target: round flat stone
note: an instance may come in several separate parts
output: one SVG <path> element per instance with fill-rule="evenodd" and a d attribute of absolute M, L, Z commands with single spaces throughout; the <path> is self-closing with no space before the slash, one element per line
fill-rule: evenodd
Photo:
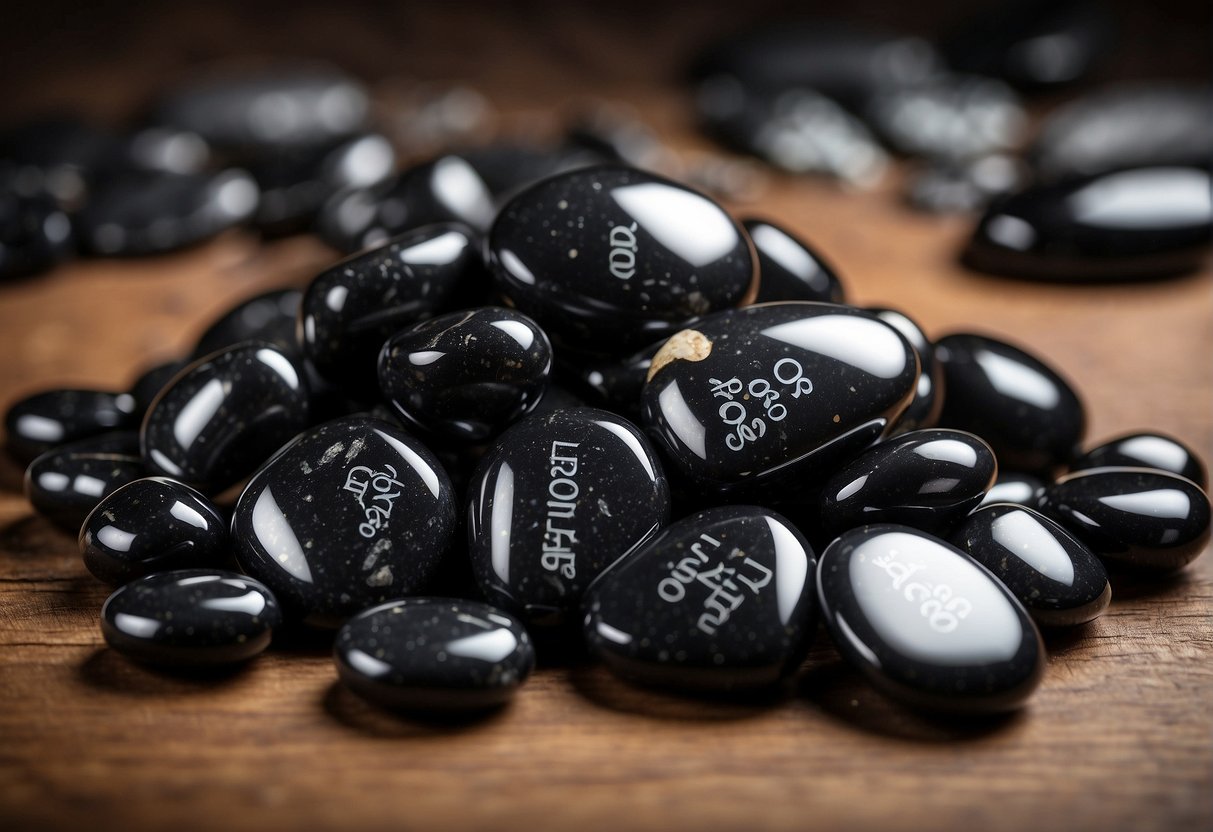
<path fill-rule="evenodd" d="M 16 460 L 27 463 L 48 450 L 80 439 L 135 426 L 136 401 L 129 395 L 96 390 L 56 389 L 36 393 L 11 404 L 5 414 L 6 449 Z"/>
<path fill-rule="evenodd" d="M 801 239 L 771 222 L 757 219 L 747 219 L 742 222 L 754 246 L 760 268 L 760 282 L 756 303 L 779 301 L 811 301 L 843 303 L 845 299 L 844 287 L 834 268 L 816 251 Z"/>
<path fill-rule="evenodd" d="M 137 454 L 126 454 L 91 450 L 77 443 L 49 451 L 35 459 L 26 470 L 24 483 L 26 496 L 35 510 L 61 529 L 76 534 L 87 516 L 103 498 L 130 482 L 147 476 L 149 472 L 143 461 Z"/>
<path fill-rule="evenodd" d="M 1176 474 L 1192 481 L 1203 489 L 1207 488 L 1207 476 L 1204 464 L 1194 451 L 1176 438 L 1151 432 L 1136 432 L 1114 438 L 1088 451 L 1070 464 L 1070 470 L 1075 471 L 1103 467 L 1133 467 L 1152 468 Z"/>

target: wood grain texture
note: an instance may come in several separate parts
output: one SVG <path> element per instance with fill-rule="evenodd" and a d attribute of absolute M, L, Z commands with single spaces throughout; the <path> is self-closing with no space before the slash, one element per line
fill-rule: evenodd
<path fill-rule="evenodd" d="M 631 689 L 583 661 L 548 662 L 503 714 L 472 724 L 426 724 L 377 711 L 339 688 L 325 644 L 291 639 L 239 672 L 219 677 L 169 676 L 138 667 L 105 649 L 96 622 L 106 591 L 84 571 L 73 539 L 33 515 L 20 492 L 21 470 L 0 459 L 0 829 L 246 830 L 289 829 L 867 829 L 1207 829 L 1213 826 L 1213 560 L 1208 553 L 1179 576 L 1141 584 L 1117 575 L 1109 614 L 1085 628 L 1049 635 L 1050 662 L 1044 683 L 1024 712 L 996 722 L 932 721 L 890 705 L 841 664 L 823 633 L 797 681 L 770 702 L 702 702 Z M 1072 379 L 1088 405 L 1091 442 L 1139 427 L 1173 433 L 1207 456 L 1213 444 L 1213 279 L 1208 271 L 1164 283 L 1100 288 L 1027 284 L 968 273 L 954 262 L 970 223 L 913 214 L 898 202 L 896 176 L 876 193 L 846 193 L 824 182 L 774 180 L 757 203 L 729 207 L 779 220 L 814 243 L 838 265 L 856 302 L 902 307 L 935 336 L 958 330 L 980 330 L 1025 344 Z M 659 64 L 660 26 L 595 32 L 572 12 L 554 12 L 541 32 L 487 11 L 463 51 L 433 47 L 435 33 L 462 19 L 456 11 L 392 18 L 412 49 L 391 42 L 392 27 L 316 9 L 269 30 L 224 7 L 191 4 L 172 15 L 146 6 L 136 21 L 94 21 L 54 41 L 76 48 L 59 66 L 30 70 L 12 99 L 25 111 L 46 100 L 119 115 L 194 57 L 259 47 L 273 54 L 325 49 L 389 89 L 396 71 L 471 79 L 501 105 L 503 118 L 545 112 L 600 80 L 606 66 L 626 66 L 597 90 L 632 102 L 676 149 L 701 149 L 679 90 L 643 80 L 664 76 L 691 36 L 713 29 L 707 12 L 695 12 Z M 333 255 L 305 237 L 264 246 L 236 232 L 196 250 L 159 259 L 78 262 L 39 278 L 0 287 L 0 406 L 39 387 L 67 384 L 126 386 L 142 367 L 184 351 L 208 320 L 236 299 L 276 285 L 301 285 Z M 128 23 L 123 54 L 108 54 L 98 44 Z"/>

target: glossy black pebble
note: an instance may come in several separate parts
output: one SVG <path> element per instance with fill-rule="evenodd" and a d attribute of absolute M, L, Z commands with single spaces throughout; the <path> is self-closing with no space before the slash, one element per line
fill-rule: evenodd
<path fill-rule="evenodd" d="M 0 281 L 35 273 L 48 269 L 69 255 L 73 248 L 73 229 L 68 215 L 47 195 L 19 195 L 8 190 L 0 176 Z"/>
<path fill-rule="evenodd" d="M 1014 504 L 1000 503 L 985 506 L 973 512 L 949 538 L 952 543 L 988 569 L 1013 592 L 1037 623 L 1046 626 L 1064 626 L 1080 624 L 1094 619 L 1104 612 L 1111 600 L 1111 589 L 1105 567 L 1095 554 L 1060 525 L 1030 508 Z"/>
<path fill-rule="evenodd" d="M 1203 489 L 1207 489 L 1207 476 L 1204 464 L 1191 449 L 1173 437 L 1147 432 L 1140 432 L 1124 435 L 1108 441 L 1088 451 L 1071 463 L 1070 470 L 1075 471 L 1103 467 L 1134 467 L 1151 468 L 1173 473 L 1191 480 Z"/>
<path fill-rule="evenodd" d="M 1077 452 L 1085 431 L 1086 421 L 1084 406 L 1073 389 L 1059 374 L 1041 360 L 1016 347 L 993 338 L 974 334 L 953 334 L 938 340 L 935 353 L 944 370 L 945 397 L 939 425 L 978 433 L 994 450 L 1001 467 L 1044 474 L 1068 462 Z"/>
<path fill-rule="evenodd" d="M 815 633 L 814 574 L 816 559 L 811 547 L 791 524 L 770 510 L 748 506 L 726 506 L 689 516 L 666 528 L 647 545 L 607 570 L 590 588 L 586 595 L 584 633 L 591 651 L 615 673 L 641 683 L 692 690 L 741 690 L 773 686 L 796 669 Z"/>
<path fill-rule="evenodd" d="M 742 223 L 753 243 L 760 267 L 760 282 L 756 303 L 796 300 L 843 303 L 845 299 L 844 288 L 834 268 L 817 252 L 806 243 L 782 228 L 766 220 L 746 219 Z"/>
<path fill-rule="evenodd" d="M 1146 568 L 1168 570 L 1184 566 L 1202 553 L 1210 540 L 1210 503 L 1206 494 L 1193 482 L 1177 475 L 1151 469 L 1118 467 L 1081 470 L 1060 478 L 1044 492 L 1039 503 L 1041 512 L 1064 525 L 1101 557 Z"/>
<path fill-rule="evenodd" d="M 606 568 L 653 536 L 670 518 L 670 494 L 661 466 L 647 439 L 632 424 L 614 414 L 591 408 L 578 408 L 528 418 L 506 432 L 483 458 L 469 485 L 469 551 L 478 583 L 489 601 L 515 611 L 532 623 L 557 624 L 576 610 L 586 586 Z"/>
<path fill-rule="evenodd" d="M 997 712 L 1019 708 L 1042 680 L 1046 654 L 1033 621 L 1014 595 L 985 568 L 946 542 L 905 526 L 878 524 L 849 531 L 829 545 L 818 562 L 818 590 L 827 626 L 839 652 L 880 690 L 905 704 L 934 711 Z"/>
<path fill-rule="evenodd" d="M 153 572 L 174 569 L 219 566 L 231 552 L 226 521 L 204 495 L 178 482 L 166 478 L 150 477 L 129 482 L 100 501 L 80 527 L 78 542 L 85 566 L 96 578 L 112 585 L 119 585 Z"/>
<path fill-rule="evenodd" d="M 27 463 L 48 450 L 90 436 L 135 426 L 136 402 L 129 394 L 90 390 L 57 389 L 34 394 L 11 404 L 5 415 L 6 446 L 9 453 L 20 462 Z"/>
<path fill-rule="evenodd" d="M 270 643 L 272 630 L 281 623 L 281 613 L 272 592 L 256 580 L 225 570 L 189 569 L 154 573 L 136 580 L 111 593 L 101 610 L 101 632 L 111 648 L 136 660 L 151 664 L 178 667 L 203 667 L 243 662 L 261 653 Z"/>
<path fill-rule="evenodd" d="M 24 483 L 26 496 L 36 511 L 62 529 L 76 534 L 87 516 L 102 499 L 124 485 L 148 475 L 148 470 L 139 455 L 91 451 L 74 443 L 66 447 L 52 450 L 36 458 L 26 470 Z"/>
<path fill-rule="evenodd" d="M 132 384 L 128 392 L 135 402 L 136 413 L 141 420 L 155 398 L 181 370 L 188 366 L 189 361 L 183 360 L 173 360 L 151 366 L 141 372 Z"/>
<path fill-rule="evenodd" d="M 896 433 L 934 427 L 938 421 L 944 399 L 942 368 L 934 355 L 934 346 L 917 323 L 904 313 L 894 309 L 871 307 L 866 310 L 899 331 L 914 348 L 918 355 L 920 368 L 913 400 L 902 414 L 894 429 Z"/>
<path fill-rule="evenodd" d="M 428 711 L 464 711 L 491 708 L 507 703 L 533 670 L 536 657 L 528 635 L 519 621 L 503 611 L 479 602 L 440 598 L 409 598 L 389 602 L 362 612 L 347 621 L 338 632 L 333 655 L 341 682 L 368 700 L 393 709 Z"/>
<path fill-rule="evenodd" d="M 552 348 L 544 331 L 531 319 L 510 309 L 484 307 L 434 318 L 400 332 L 384 343 L 378 359 L 379 386 L 385 398 L 406 422 L 450 439 L 477 441 L 488 439 L 534 408 L 542 397 L 551 370 Z"/>
<path fill-rule="evenodd" d="M 1037 506 L 1039 497 L 1043 493 L 1046 483 L 1038 477 L 1020 472 L 1000 470 L 994 485 L 988 490 L 979 507 L 995 503 L 1013 503 L 1032 508 Z"/>
<path fill-rule="evenodd" d="M 297 319 L 303 295 L 298 289 L 287 288 L 269 291 L 241 300 L 213 321 L 199 337 L 192 352 L 192 361 L 246 341 L 255 340 L 271 344 L 284 353 L 293 357 L 300 353 L 296 338 Z"/>

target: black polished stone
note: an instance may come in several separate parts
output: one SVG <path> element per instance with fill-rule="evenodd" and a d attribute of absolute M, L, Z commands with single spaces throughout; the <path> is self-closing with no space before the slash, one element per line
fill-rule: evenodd
<path fill-rule="evenodd" d="M 535 665 L 534 649 L 522 624 L 510 615 L 489 605 L 472 601 L 425 597 L 400 599 L 363 611 L 349 620 L 339 630 L 333 651 L 339 677 L 349 688 L 370 701 L 394 709 L 447 712 L 493 708 L 507 703 L 527 678 Z"/>
<path fill-rule="evenodd" d="M 1136 467 L 1156 469 L 1180 475 L 1192 481 L 1203 489 L 1207 488 L 1207 474 L 1204 464 L 1194 451 L 1176 438 L 1152 432 L 1134 432 L 1117 437 L 1092 448 L 1071 463 L 1069 467 L 1071 471 L 1103 467 Z"/>
<path fill-rule="evenodd" d="M 152 472 L 178 479 L 211 495 L 240 481 L 308 424 L 309 393 L 298 367 L 291 358 L 269 343 L 245 342 L 193 362 L 164 389 L 146 414 L 141 431 L 143 456 Z"/>
<path fill-rule="evenodd" d="M 666 342 L 661 340 L 625 358 L 580 356 L 566 351 L 556 353 L 556 377 L 567 384 L 590 404 L 616 413 L 634 421 L 640 421 L 641 395 L 653 357 Z"/>
<path fill-rule="evenodd" d="M 726 506 L 692 515 L 664 529 L 655 539 L 602 574 L 586 593 L 584 633 L 591 652 L 613 671 L 635 682 L 690 690 L 737 691 L 773 686 L 796 670 L 815 634 L 814 574 L 817 556 L 795 527 L 774 512 L 753 506 Z"/>
<path fill-rule="evenodd" d="M 239 301 L 211 323 L 198 339 L 192 353 L 192 360 L 196 360 L 247 341 L 258 341 L 271 344 L 285 354 L 295 357 L 300 352 L 296 339 L 297 320 L 303 294 L 298 289 L 286 288 L 261 293 Z"/>
<path fill-rule="evenodd" d="M 549 178 L 516 196 L 500 212 L 489 238 L 489 265 L 499 288 L 521 311 L 536 318 L 556 342 L 579 352 L 622 355 L 673 334 L 691 318 L 747 302 L 756 290 L 757 275 L 752 247 L 740 226 L 711 199 L 686 187 L 654 175 L 621 166 L 602 166 L 574 171 Z"/>
<path fill-rule="evenodd" d="M 536 624 L 560 624 L 575 617 L 584 589 L 605 569 L 649 540 L 670 518 L 670 493 L 659 461 L 645 437 L 630 422 L 600 409 L 578 408 L 525 419 L 505 433 L 482 459 L 468 487 L 469 551 L 477 581 L 486 598 Z"/>
<path fill-rule="evenodd" d="M 916 382 L 914 398 L 895 424 L 895 433 L 934 427 L 938 421 L 944 399 L 942 368 L 934 355 L 934 346 L 917 323 L 904 313 L 894 309 L 871 307 L 866 310 L 899 331 L 914 348 L 919 358 L 919 375 Z"/>
<path fill-rule="evenodd" d="M 742 223 L 754 246 L 760 269 L 760 282 L 756 303 L 779 301 L 815 301 L 845 303 L 845 290 L 835 270 L 821 255 L 805 242 L 777 225 L 766 220 L 745 219 Z"/>
<path fill-rule="evenodd" d="M 548 383 L 538 404 L 529 412 L 528 416 L 545 416 L 563 410 L 587 406 L 586 402 L 570 391 L 559 385 Z"/>
<path fill-rule="evenodd" d="M 210 569 L 186 569 L 150 574 L 118 589 L 106 600 L 101 612 L 101 632 L 111 648 L 140 662 L 171 667 L 205 667 L 243 662 L 263 652 L 270 642 L 272 630 L 281 623 L 281 613 L 272 592 L 258 581 L 233 572 Z"/>
<path fill-rule="evenodd" d="M 983 209 L 994 199 L 1022 188 L 1028 177 L 1026 166 L 1016 158 L 1003 153 L 995 153 L 975 158 L 960 160 L 938 160 L 912 172 L 906 183 L 906 198 L 914 208 L 931 213 L 962 213 Z"/>
<path fill-rule="evenodd" d="M 837 471 L 823 486 L 820 510 L 821 521 L 830 537 L 865 524 L 892 523 L 909 526 L 933 534 L 945 533 L 979 504 L 995 480 L 997 465 L 993 452 L 981 438 L 969 433 L 945 429 L 929 429 L 906 433 L 872 447 Z"/>
<path fill-rule="evenodd" d="M 19 462 L 27 463 L 48 450 L 79 439 L 135 426 L 137 405 L 129 394 L 90 390 L 68 389 L 53 389 L 33 394 L 11 404 L 5 414 L 6 449 Z"/>
<path fill-rule="evenodd" d="M 349 257 L 320 273 L 308 286 L 301 306 L 299 334 L 304 353 L 322 377 L 347 389 L 374 390 L 376 386 L 376 363 L 381 346 L 394 334 L 451 306 L 476 278 L 485 272 L 474 234 L 464 225 L 440 223 L 409 231 L 381 245 Z"/>
<path fill-rule="evenodd" d="M 1037 506 L 1039 498 L 1046 486 L 1045 482 L 1037 476 L 1021 472 L 1000 470 L 996 480 L 979 505 L 980 507 L 995 503 L 1012 503 L 1033 508 Z"/>
<path fill-rule="evenodd" d="M 1151 569 L 1169 570 L 1184 566 L 1204 552 L 1210 538 L 1210 504 L 1207 495 L 1192 481 L 1176 475 L 1152 469 L 1124 467 L 1110 467 L 1083 470 L 1063 476 L 1045 490 L 1039 501 L 1040 511 L 1065 526 L 1102 558 Z"/>
<path fill-rule="evenodd" d="M 935 354 L 944 370 L 945 397 L 939 425 L 977 433 L 993 448 L 1001 467 L 1033 473 L 1047 473 L 1071 460 L 1077 453 L 1085 431 L 1086 419 L 1083 404 L 1069 384 L 1043 361 L 1018 348 L 997 339 L 976 334 L 958 333 L 937 340 Z"/>
<path fill-rule="evenodd" d="M 507 140 L 490 144 L 460 149 L 457 155 L 473 167 L 496 199 L 507 199 L 523 189 L 551 176 L 579 168 L 617 160 L 612 156 L 603 158 L 602 147 L 584 147 L 574 144 L 551 146 Z"/>
<path fill-rule="evenodd" d="M 1104 612 L 1112 599 L 1106 568 L 1090 549 L 1055 522 L 1030 508 L 1014 504 L 999 503 L 988 505 L 972 513 L 950 537 L 952 543 L 988 569 L 1016 596 L 1036 622 L 1045 626 L 1070 626 L 1093 620 Z"/>
<path fill-rule="evenodd" d="M 245 570 L 271 587 L 289 614 L 320 626 L 329 626 L 369 606 L 425 589 L 440 569 L 456 532 L 456 511 L 449 478 L 436 457 L 418 441 L 391 424 L 363 416 L 351 416 L 314 427 L 294 440 L 256 473 L 238 498 L 231 530 L 238 559 Z"/>
<path fill-rule="evenodd" d="M 883 436 L 912 400 L 920 367 L 914 349 L 897 330 L 862 310 L 829 304 L 785 302 L 718 313 L 670 339 L 654 359 L 643 394 L 644 423 L 675 467 L 703 494 L 738 496 L 768 489 L 788 498 L 807 475 L 826 472 Z"/>
<path fill-rule="evenodd" d="M 878 524 L 849 531 L 829 545 L 820 558 L 817 571 L 818 591 L 827 627 L 839 652 L 881 691 L 904 704 L 933 711 L 968 712 L 998 712 L 1020 708 L 1042 679 L 1046 656 L 1038 631 L 1023 606 L 987 569 L 944 541 L 905 526 Z"/>
<path fill-rule="evenodd" d="M 383 345 L 378 362 L 379 385 L 384 397 L 408 424 L 416 425 L 428 432 L 451 439 L 482 441 L 495 435 L 537 406 L 546 386 L 552 363 L 552 348 L 544 332 L 533 320 L 512 310 L 496 307 L 484 307 L 433 318 L 396 334 Z"/>
<path fill-rule="evenodd" d="M 74 248 L 73 230 L 70 218 L 51 197 L 41 194 L 21 195 L 9 189 L 0 176 L 0 281 L 45 271 L 66 258 Z"/>
<path fill-rule="evenodd" d="M 194 174 L 203 172 L 212 161 L 212 151 L 207 141 L 194 131 L 164 126 L 146 126 L 121 137 L 122 163 L 138 169 L 181 174 Z"/>
<path fill-rule="evenodd" d="M 38 194 L 49 196 L 61 207 L 69 211 L 77 210 L 86 198 L 90 183 L 101 171 L 112 167 L 121 152 L 119 140 L 112 134 L 71 115 L 49 115 L 16 125 L 0 133 L 0 179 L 10 179 L 17 193 L 27 196 Z"/>
<path fill-rule="evenodd" d="M 116 586 L 154 572 L 174 569 L 221 566 L 231 552 L 226 520 L 204 495 L 176 481 L 157 476 L 132 481 L 102 499 L 79 527 L 78 543 L 85 566 L 99 580 Z"/>
<path fill-rule="evenodd" d="M 1210 175 L 1207 169 L 1179 166 L 1143 168 L 1113 172 L 1089 178 L 1035 187 L 996 201 L 987 209 L 962 256 L 965 264 L 977 270 L 1020 277 L 1063 282 L 1133 280 L 1165 277 L 1199 268 L 1206 257 L 1213 232 L 1213 201 L 1210 196 Z"/>
<path fill-rule="evenodd" d="M 26 496 L 35 510 L 63 530 L 76 534 L 87 516 L 104 497 L 126 484 L 148 475 L 148 470 L 139 455 L 90 450 L 74 444 L 48 451 L 31 462 L 25 473 L 24 486 Z"/>
<path fill-rule="evenodd" d="M 135 413 L 141 420 L 155 398 L 160 392 L 174 377 L 191 362 L 185 360 L 171 360 L 151 366 L 141 372 L 132 384 L 128 392 L 135 402 Z"/>

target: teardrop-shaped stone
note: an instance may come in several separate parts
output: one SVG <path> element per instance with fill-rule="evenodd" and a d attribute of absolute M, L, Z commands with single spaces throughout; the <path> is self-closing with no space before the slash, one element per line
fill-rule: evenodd
<path fill-rule="evenodd" d="M 63 530 L 76 534 L 87 516 L 104 497 L 125 485 L 150 474 L 143 460 L 137 455 L 92 450 L 76 443 L 51 450 L 36 458 L 26 470 L 24 483 L 26 495 L 35 510 Z"/>
<path fill-rule="evenodd" d="M 489 238 L 489 266 L 501 291 L 521 310 L 541 323 L 557 343 L 579 352 L 621 355 L 673 334 L 693 317 L 738 305 L 753 297 L 757 274 L 750 242 L 741 227 L 714 201 L 691 189 L 655 175 L 620 166 L 603 166 L 576 170 L 546 179 L 515 197 L 500 211 Z"/>
<path fill-rule="evenodd" d="M 296 339 L 297 320 L 303 294 L 297 289 L 287 288 L 268 291 L 241 300 L 212 322 L 198 339 L 192 353 L 192 361 L 247 341 L 258 341 L 270 344 L 292 358 L 300 354 Z"/>
<path fill-rule="evenodd" d="M 1169 570 L 1184 566 L 1204 552 L 1210 538 L 1210 503 L 1206 494 L 1192 481 L 1176 475 L 1153 469 L 1122 467 L 1086 469 L 1063 476 L 1046 489 L 1040 500 L 1041 512 L 1064 525 L 1101 557 L 1147 568 Z"/>
<path fill-rule="evenodd" d="M 942 369 L 934 355 L 934 346 L 917 323 L 904 313 L 893 309 L 869 306 L 868 311 L 900 332 L 914 348 L 918 356 L 920 369 L 913 400 L 899 418 L 895 427 L 895 433 L 934 427 L 938 421 L 944 398 Z"/>
<path fill-rule="evenodd" d="M 308 424 L 308 391 L 297 365 L 279 349 L 264 343 L 246 342 L 196 361 L 174 379 L 154 401 L 145 418 L 141 434 L 144 459 L 152 472 L 178 479 L 211 495 L 232 485 L 252 471 Z"/>
<path fill-rule="evenodd" d="M 606 568 L 650 539 L 670 517 L 670 494 L 661 466 L 647 439 L 630 422 L 605 411 L 589 408 L 578 408 L 525 419 L 505 433 L 486 454 L 469 484 L 469 550 L 477 580 L 489 601 L 514 611 L 535 624 L 559 624 L 576 611 L 586 586 Z"/>
<path fill-rule="evenodd" d="M 1176 438 L 1152 432 L 1136 432 L 1114 438 L 1090 450 L 1071 463 L 1070 470 L 1075 471 L 1103 467 L 1134 467 L 1151 468 L 1173 473 L 1191 480 L 1203 489 L 1207 488 L 1207 475 L 1203 462 L 1190 448 Z"/>
<path fill-rule="evenodd" d="M 941 711 L 974 712 L 1006 711 L 1020 707 L 1041 681 L 1046 655 L 1034 623 L 1014 595 L 985 568 L 946 542 L 905 526 L 879 524 L 847 531 L 825 550 L 818 565 L 818 589 L 827 627 L 839 652 L 880 690 L 907 705 Z"/>
<path fill-rule="evenodd" d="M 591 651 L 617 674 L 642 683 L 693 690 L 741 690 L 772 686 L 796 670 L 815 632 L 814 573 L 816 559 L 812 548 L 789 522 L 769 510 L 748 506 L 726 506 L 691 515 L 667 527 L 646 545 L 605 572 L 590 588 L 585 599 L 585 635 Z"/>
<path fill-rule="evenodd" d="M 1085 431 L 1086 419 L 1082 402 L 1064 378 L 1038 358 L 1001 340 L 974 334 L 952 334 L 937 341 L 935 353 L 943 368 L 946 395 L 939 425 L 978 433 L 994 450 L 1000 465 L 1012 470 L 1046 473 L 1068 462 L 1076 453 Z"/>
<path fill-rule="evenodd" d="M 101 613 L 101 632 L 111 648 L 139 661 L 157 665 L 181 667 L 201 667 L 243 662 L 263 652 L 270 642 L 273 629 L 281 623 L 281 613 L 271 591 L 256 580 L 229 571 L 208 569 L 186 569 L 156 573 L 140 578 L 116 590 L 104 603 Z"/>
<path fill-rule="evenodd" d="M 866 312 L 830 304 L 788 302 L 762 305 L 720 313 L 671 338 L 653 360 L 643 395 L 644 422 L 678 470 L 703 493 L 728 494 L 766 490 L 801 489 L 806 471 L 820 476 L 884 435 L 912 399 L 920 367 L 914 350 L 898 331 Z"/>
<path fill-rule="evenodd" d="M 497 707 L 509 701 L 531 672 L 535 662 L 534 650 L 523 625 L 509 614 L 483 603 L 445 598 L 407 598 L 389 602 L 359 613 L 340 627 L 333 650 L 339 677 L 349 688 L 369 700 L 390 708 L 426 711 L 465 711 Z"/>
<path fill-rule="evenodd" d="M 149 477 L 128 483 L 101 500 L 80 526 L 78 542 L 85 566 L 96 578 L 112 585 L 119 585 L 154 572 L 176 569 L 221 566 L 229 556 L 231 551 L 226 520 L 205 496 L 183 484 L 167 478 Z"/>
<path fill-rule="evenodd" d="M 424 589 L 437 573 L 456 533 L 456 515 L 449 477 L 432 453 L 412 437 L 391 424 L 362 416 L 351 416 L 314 427 L 283 448 L 248 482 L 236 505 L 231 528 L 237 557 L 243 569 L 270 587 L 290 614 L 318 625 L 331 625 L 366 607 Z"/>
<path fill-rule="evenodd" d="M 27 463 L 48 450 L 80 439 L 135 426 L 136 401 L 128 394 L 94 390 L 54 389 L 33 394 L 11 404 L 5 414 L 6 449 L 17 461 Z"/>
<path fill-rule="evenodd" d="M 742 222 L 754 246 L 760 269 L 760 286 L 755 302 L 760 303 L 779 301 L 813 301 L 843 303 L 845 299 L 844 288 L 834 268 L 816 251 L 802 240 L 775 224 L 765 220 L 747 219 Z"/>
<path fill-rule="evenodd" d="M 1038 623 L 1047 626 L 1077 625 L 1092 620 L 1102 614 L 1112 599 L 1106 569 L 1092 551 L 1054 521 L 1027 507 L 1002 503 L 988 505 L 973 512 L 951 536 L 951 542 L 989 570 L 1013 593 Z"/>

